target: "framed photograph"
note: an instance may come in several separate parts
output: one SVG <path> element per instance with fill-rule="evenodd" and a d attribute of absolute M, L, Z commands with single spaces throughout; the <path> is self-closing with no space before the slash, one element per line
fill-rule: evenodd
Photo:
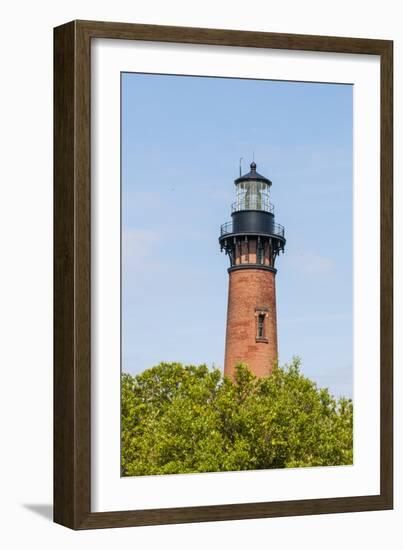
<path fill-rule="evenodd" d="M 83 529 L 377 510 L 393 508 L 393 317 L 392 68 L 393 42 L 381 40 L 82 21 L 72 21 L 54 30 L 54 521 L 74 529 Z"/>

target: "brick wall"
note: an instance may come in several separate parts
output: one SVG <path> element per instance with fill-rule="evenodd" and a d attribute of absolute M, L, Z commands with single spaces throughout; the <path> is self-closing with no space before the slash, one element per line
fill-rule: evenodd
<path fill-rule="evenodd" d="M 240 362 L 247 363 L 252 372 L 259 377 L 270 375 L 274 363 L 277 359 L 277 333 L 275 273 L 267 270 L 250 268 L 230 271 L 229 276 L 229 286 L 226 339 L 225 362 L 224 374 L 233 377 L 235 365 Z M 257 341 L 257 318 L 259 314 L 264 315 L 264 339 Z"/>

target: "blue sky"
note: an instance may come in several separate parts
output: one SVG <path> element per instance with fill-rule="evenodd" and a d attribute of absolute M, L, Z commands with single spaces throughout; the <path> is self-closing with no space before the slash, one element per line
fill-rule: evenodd
<path fill-rule="evenodd" d="M 336 395 L 352 396 L 352 85 L 249 80 L 127 73 L 122 75 L 122 366 L 124 371 L 137 373 L 164 360 L 223 367 L 228 277 L 228 258 L 218 249 L 219 226 L 230 219 L 230 205 L 235 195 L 234 179 L 239 174 L 239 158 L 243 157 L 243 172 L 247 172 L 254 153 L 258 171 L 272 180 L 271 199 L 275 206 L 276 221 L 285 226 L 287 242 L 285 252 L 277 261 L 277 304 L 280 365 L 297 355 L 301 357 L 303 372 Z"/>

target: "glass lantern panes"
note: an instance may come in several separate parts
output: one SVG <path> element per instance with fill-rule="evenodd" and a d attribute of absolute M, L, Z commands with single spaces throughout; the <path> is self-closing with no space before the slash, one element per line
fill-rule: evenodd
<path fill-rule="evenodd" d="M 252 180 L 250 181 L 245 181 L 239 182 L 236 186 L 236 205 L 235 210 L 258 210 L 271 211 L 272 206 L 270 205 L 269 196 L 269 186 L 264 182 Z"/>

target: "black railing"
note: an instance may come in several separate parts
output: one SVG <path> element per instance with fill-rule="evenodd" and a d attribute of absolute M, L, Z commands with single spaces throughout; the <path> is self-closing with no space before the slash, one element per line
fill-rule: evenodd
<path fill-rule="evenodd" d="M 272 231 L 269 233 L 271 234 L 279 236 L 283 238 L 284 238 L 285 230 L 283 225 L 277 223 L 273 223 L 272 227 Z M 233 233 L 233 223 L 234 222 L 230 221 L 221 225 L 221 229 L 220 232 L 221 236 L 222 236 Z"/>
<path fill-rule="evenodd" d="M 230 221 L 221 225 L 221 230 L 220 232 L 221 236 L 232 233 L 233 222 L 231 221 Z"/>

